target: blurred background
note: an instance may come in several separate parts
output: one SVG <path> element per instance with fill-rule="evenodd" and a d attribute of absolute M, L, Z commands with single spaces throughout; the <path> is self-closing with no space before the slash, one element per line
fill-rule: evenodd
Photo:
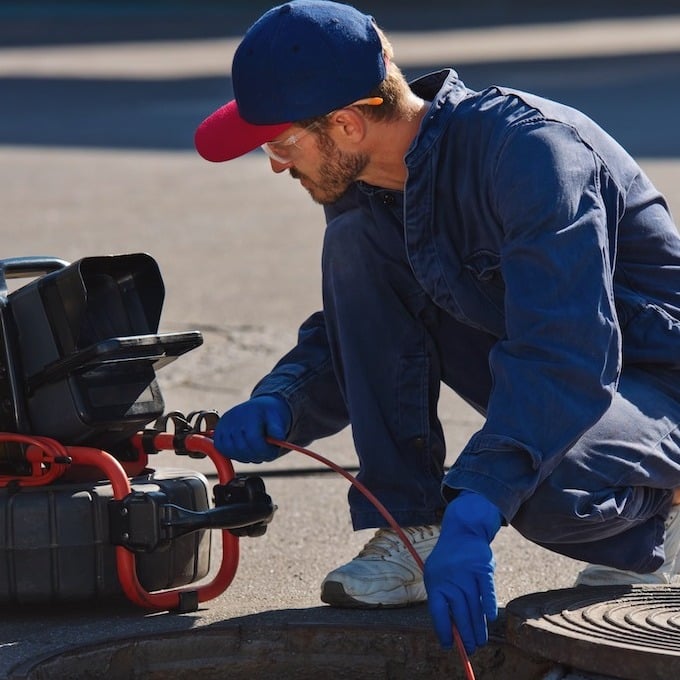
<path fill-rule="evenodd" d="M 287 175 L 275 176 L 259 151 L 227 164 L 206 164 L 193 150 L 193 133 L 200 121 L 232 96 L 229 74 L 233 52 L 243 32 L 271 5 L 261 0 L 178 0 L 134 2 L 43 0 L 42 2 L 0 2 L 0 188 L 2 256 L 38 254 L 58 256 L 71 261 L 87 255 L 147 251 L 158 260 L 166 283 L 165 329 L 199 328 L 205 332 L 206 347 L 173 365 L 166 379 L 182 409 L 194 410 L 197 397 L 219 411 L 248 394 L 251 386 L 294 340 L 298 324 L 320 305 L 318 261 L 323 229 L 321 211 Z M 676 215 L 680 174 L 680 2 L 676 0 L 573 0 L 563 3 L 534 0 L 359 0 L 355 6 L 373 15 L 394 42 L 397 62 L 409 77 L 451 65 L 473 90 L 497 83 L 531 91 L 574 105 L 592 116 L 636 156 L 667 196 Z M 459 404 L 450 436 L 452 456 L 479 420 Z"/>
<path fill-rule="evenodd" d="M 271 5 L 260 0 L 122 2 L 75 1 L 0 2 L 0 256 L 49 255 L 69 260 L 111 253 L 148 252 L 159 262 L 166 295 L 161 331 L 201 329 L 205 343 L 158 373 L 168 410 L 226 409 L 249 395 L 252 386 L 295 341 L 298 324 L 320 306 L 320 252 L 324 229 L 321 210 L 287 174 L 275 176 L 260 151 L 225 164 L 206 163 L 193 151 L 193 133 L 200 121 L 232 96 L 229 74 L 233 52 L 243 32 Z M 531 0 L 357 0 L 356 7 L 375 16 L 395 44 L 396 60 L 409 77 L 451 65 L 473 90 L 497 83 L 542 94 L 582 109 L 614 135 L 636 158 L 666 196 L 674 215 L 680 215 L 680 0 L 569 0 L 562 2 Z M 265 540 L 246 544 L 238 579 L 228 592 L 229 611 L 209 609 L 204 616 L 218 619 L 274 607 L 318 607 L 318 584 L 327 571 L 353 556 L 367 537 L 351 533 L 346 507 L 346 481 L 329 475 L 284 477 L 292 468 L 309 468 L 309 461 L 290 454 L 267 467 L 266 474 L 282 474 L 267 486 L 280 509 Z M 570 586 L 580 564 L 536 547 L 508 528 L 495 541 L 500 603 L 527 592 Z M 479 415 L 451 394 L 444 392 L 440 404 L 450 463 L 481 423 Z M 317 451 L 350 468 L 357 464 L 349 431 L 318 443 Z M 6 635 L 16 636 L 14 621 L 8 621 Z M 28 638 L 38 640 L 30 620 Z"/>
<path fill-rule="evenodd" d="M 67 1 L 56 0 L 39 2 L 0 2 L 0 144 L 191 150 L 193 129 L 204 115 L 232 95 L 228 75 L 235 41 L 271 3 L 260 0 L 179 0 L 135 2 Z M 396 60 L 410 77 L 445 65 L 457 67 L 469 87 L 480 88 L 495 83 L 536 91 L 581 107 L 605 125 L 637 154 L 658 155 L 678 154 L 680 140 L 673 127 L 677 118 L 680 79 L 678 68 L 680 2 L 676 0 L 571 0 L 563 3 L 534 0 L 367 0 L 355 3 L 363 11 L 373 14 L 397 45 Z M 132 53 L 124 44 L 144 42 L 144 50 Z M 653 118 L 642 136 L 639 126 Z"/>
<path fill-rule="evenodd" d="M 232 55 L 241 35 L 271 4 L 260 0 L 181 0 L 126 2 L 45 0 L 0 3 L 0 188 L 2 256 L 41 254 L 69 259 L 108 253 L 148 252 L 158 260 L 167 287 L 162 330 L 201 328 L 206 345 L 163 371 L 173 407 L 192 411 L 198 406 L 222 410 L 248 395 L 253 384 L 294 341 L 298 324 L 320 306 L 319 259 L 323 229 L 321 210 L 288 175 L 275 176 L 259 151 L 226 164 L 208 164 L 193 151 L 193 133 L 200 121 L 232 96 L 230 70 Z M 359 0 L 355 6 L 373 15 L 395 44 L 395 59 L 409 77 L 453 65 L 473 90 L 499 84 L 535 92 L 583 109 L 635 155 L 666 195 L 677 216 L 680 165 L 680 2 L 676 0 L 574 0 L 562 3 L 533 0 Z M 478 416 L 454 400 L 452 408 L 442 407 L 442 418 L 451 424 L 448 444 L 453 457 L 479 422 Z"/>

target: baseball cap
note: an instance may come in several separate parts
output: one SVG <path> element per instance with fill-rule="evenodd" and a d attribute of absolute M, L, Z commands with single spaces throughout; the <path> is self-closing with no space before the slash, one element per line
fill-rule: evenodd
<path fill-rule="evenodd" d="M 200 155 L 207 160 L 217 162 L 233 159 L 255 149 L 279 135 L 296 121 L 323 115 L 366 96 L 386 77 L 386 70 L 381 43 L 372 17 L 349 5 L 325 0 L 293 0 L 269 10 L 249 28 L 235 52 L 232 65 L 234 99 L 218 109 L 201 123 L 195 133 L 195 146 Z"/>

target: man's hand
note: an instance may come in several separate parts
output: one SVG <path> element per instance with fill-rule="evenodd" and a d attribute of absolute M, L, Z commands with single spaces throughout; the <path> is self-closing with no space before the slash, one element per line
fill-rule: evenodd
<path fill-rule="evenodd" d="M 424 579 L 428 595 L 428 604 L 435 631 L 443 648 L 450 649 L 453 643 L 452 621 L 456 626 L 467 653 L 471 654 L 488 641 L 487 620 L 494 620 L 498 614 L 493 574 L 495 566 L 490 544 L 501 525 L 501 515 L 497 507 L 480 494 L 464 490 L 446 508 L 438 541 L 425 564 Z"/>
<path fill-rule="evenodd" d="M 267 442 L 266 437 L 282 440 L 286 439 L 291 423 L 291 414 L 288 405 L 282 398 L 270 394 L 253 398 L 234 407 L 222 415 L 216 426 L 213 437 L 215 448 L 226 457 L 245 463 L 259 463 L 273 460 L 281 455 L 281 449 Z"/>

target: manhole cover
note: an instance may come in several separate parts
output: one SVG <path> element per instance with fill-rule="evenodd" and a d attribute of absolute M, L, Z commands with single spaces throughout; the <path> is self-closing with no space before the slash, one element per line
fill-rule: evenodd
<path fill-rule="evenodd" d="M 521 649 L 583 671 L 599 673 L 627 680 L 680 678 L 680 588 L 676 586 L 660 586 L 612 586 L 571 588 L 532 594 L 517 598 L 507 605 L 507 640 Z"/>

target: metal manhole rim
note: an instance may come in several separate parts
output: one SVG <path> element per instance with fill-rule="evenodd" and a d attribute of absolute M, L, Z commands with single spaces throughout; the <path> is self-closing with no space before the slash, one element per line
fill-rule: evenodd
<path fill-rule="evenodd" d="M 676 585 L 634 585 L 630 586 L 585 586 L 533 593 L 516 598 L 506 605 L 507 624 L 506 633 L 508 642 L 524 651 L 574 668 L 581 671 L 602 674 L 628 680 L 680 677 L 680 630 L 674 622 L 671 628 L 663 626 L 664 612 L 668 612 L 673 621 L 680 615 L 680 587 Z M 627 632 L 624 624 L 632 618 L 620 615 L 626 607 L 639 610 L 642 605 L 649 611 L 656 611 L 657 615 L 654 626 L 649 625 L 650 614 L 638 618 Z M 601 625 L 612 606 L 617 609 L 619 630 Z M 588 614 L 587 625 L 578 625 L 584 621 L 583 612 Z"/>

